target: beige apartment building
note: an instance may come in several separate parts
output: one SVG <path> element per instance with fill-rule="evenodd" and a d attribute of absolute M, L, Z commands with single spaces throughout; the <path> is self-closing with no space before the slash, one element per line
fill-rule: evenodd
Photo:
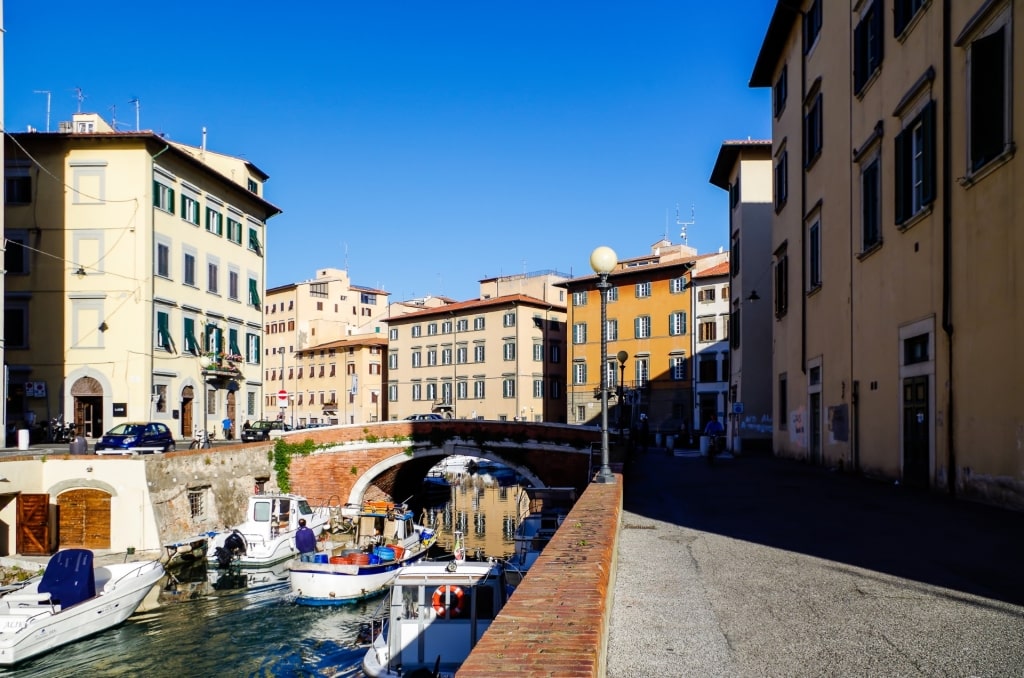
<path fill-rule="evenodd" d="M 7 135 L 5 142 L 5 224 L 6 248 L 5 335 L 10 382 L 9 417 L 21 426 L 61 415 L 90 438 L 121 422 L 164 421 L 178 437 L 191 436 L 195 424 L 218 430 L 223 419 L 230 419 L 235 429 L 258 412 L 262 397 L 261 347 L 263 330 L 262 295 L 265 276 L 265 232 L 267 220 L 281 211 L 262 196 L 267 175 L 247 161 L 166 140 L 151 132 L 117 132 L 96 114 L 77 114 L 54 133 L 31 132 Z"/>
<path fill-rule="evenodd" d="M 388 360 L 386 371 L 387 417 L 395 421 L 415 414 L 434 413 L 453 418 L 564 422 L 565 357 L 565 290 L 554 286 L 568 277 L 550 270 L 483 280 L 480 284 L 480 298 L 410 313 L 389 319 Z"/>
<path fill-rule="evenodd" d="M 282 416 L 293 425 L 352 423 L 371 420 L 369 414 L 373 408 L 348 410 L 341 407 L 348 398 L 338 401 L 337 394 L 352 389 L 351 379 L 344 361 L 338 364 L 339 341 L 357 336 L 367 339 L 380 338 L 386 346 L 385 331 L 389 311 L 388 292 L 351 284 L 347 270 L 325 268 L 317 270 L 313 279 L 268 289 L 264 305 L 265 318 L 264 377 L 273 387 L 266 390 L 261 417 L 271 419 Z M 367 389 L 376 388 L 379 396 L 382 356 L 377 356 L 376 362 L 367 359 L 366 366 L 377 364 L 376 385 L 364 384 Z M 278 395 L 281 390 L 286 392 L 287 404 L 282 408 Z M 372 341 L 365 346 L 380 346 Z"/>
<path fill-rule="evenodd" d="M 285 368 L 273 367 L 268 370 L 269 383 L 274 384 L 287 393 L 287 399 L 284 405 L 275 397 L 275 403 L 282 418 L 297 427 L 346 423 L 363 423 L 380 421 L 384 413 L 382 384 L 383 370 L 388 340 L 383 336 L 364 334 L 298 350 L 291 354 L 280 353 L 292 359 Z"/>
<path fill-rule="evenodd" d="M 769 298 L 773 272 L 772 260 L 773 172 L 771 140 L 747 140 L 723 142 L 710 179 L 712 184 L 728 192 L 730 258 L 726 271 L 729 277 L 725 301 L 729 322 L 727 344 L 728 360 L 723 378 L 727 383 L 727 412 L 723 419 L 732 449 L 745 452 L 771 451 L 774 429 L 772 415 L 772 306 Z M 697 307 L 705 307 L 716 302 L 713 296 L 702 301 L 698 290 Z M 711 272 L 706 270 L 695 282 L 695 287 L 709 277 Z M 702 379 L 697 384 L 698 391 L 705 387 Z M 700 367 L 703 374 L 705 360 L 700 359 Z M 698 348 L 704 337 L 698 335 Z M 707 400 L 699 394 L 698 401 Z"/>
<path fill-rule="evenodd" d="M 454 301 L 438 295 L 400 301 L 389 301 L 390 292 L 352 284 L 346 270 L 326 268 L 317 271 L 313 279 L 272 288 L 267 291 L 264 307 L 265 317 L 264 377 L 268 384 L 260 417 L 271 419 L 282 417 L 294 426 L 324 425 L 379 421 L 386 417 L 387 402 L 383 396 L 382 369 L 387 347 L 386 331 L 388 318 L 444 306 Z"/>
<path fill-rule="evenodd" d="M 1024 330 L 1018 302 L 1024 292 L 1024 279 L 1018 273 L 1024 261 L 1024 192 L 1019 190 L 1014 130 L 1024 129 L 1024 90 L 1012 86 L 1024 65 L 1024 52 L 1011 27 L 1024 8 L 1022 0 L 960 0 L 952 2 L 858 0 L 851 3 L 778 1 L 750 80 L 751 86 L 772 88 L 775 218 L 773 223 L 775 452 L 1005 505 L 1024 507 L 1024 464 L 1018 451 L 1023 418 L 1016 393 L 1024 368 L 1013 356 Z"/>

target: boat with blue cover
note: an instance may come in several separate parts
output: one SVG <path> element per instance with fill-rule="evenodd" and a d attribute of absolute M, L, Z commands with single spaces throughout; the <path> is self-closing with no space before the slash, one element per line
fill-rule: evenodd
<path fill-rule="evenodd" d="M 110 564 L 94 567 L 92 551 L 85 549 L 67 549 L 58 552 L 51 557 L 42 575 L 28 580 L 25 585 L 0 597 L 0 665 L 9 666 L 67 644 L 109 629 L 123 622 L 137 610 L 150 591 L 160 583 L 166 572 L 157 560 Z"/>

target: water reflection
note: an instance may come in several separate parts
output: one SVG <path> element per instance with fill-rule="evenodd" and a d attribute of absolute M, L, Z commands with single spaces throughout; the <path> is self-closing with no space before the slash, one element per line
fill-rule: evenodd
<path fill-rule="evenodd" d="M 453 479 L 448 495 L 445 499 L 435 498 L 418 513 L 423 525 L 432 527 L 437 533 L 439 546 L 447 551 L 451 551 L 455 531 L 462 531 L 468 554 L 474 556 L 487 556 L 502 558 L 511 555 L 514 550 L 514 533 L 523 508 L 522 503 L 526 498 L 520 483 L 502 484 L 487 475 L 472 474 Z"/>
<path fill-rule="evenodd" d="M 74 674 L 103 677 L 222 675 L 226 676 L 333 676 L 352 677 L 361 675 L 360 663 L 365 649 L 353 646 L 360 623 L 370 617 L 380 602 L 376 600 L 345 607 L 301 607 L 287 600 L 287 588 L 254 593 L 211 596 L 195 600 L 168 604 L 155 610 L 133 616 L 120 627 L 54 651 L 48 655 L 0 672 L 0 676 L 14 675 L 38 678 L 63 678 Z"/>

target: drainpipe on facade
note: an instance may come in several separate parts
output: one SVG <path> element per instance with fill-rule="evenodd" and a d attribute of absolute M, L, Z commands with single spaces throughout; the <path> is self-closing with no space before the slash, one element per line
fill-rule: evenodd
<path fill-rule="evenodd" d="M 947 451 L 947 489 L 951 496 L 956 497 L 956 484 L 957 464 L 954 431 L 954 353 L 953 349 L 954 331 L 951 306 L 952 264 L 951 204 L 952 200 L 951 139 L 951 128 L 950 119 L 952 103 L 950 79 L 951 67 L 951 0 L 944 0 L 942 13 L 943 84 L 942 107 L 943 166 L 942 269 L 942 327 L 947 337 L 948 384 L 945 390 L 947 403 L 945 420 Z"/>

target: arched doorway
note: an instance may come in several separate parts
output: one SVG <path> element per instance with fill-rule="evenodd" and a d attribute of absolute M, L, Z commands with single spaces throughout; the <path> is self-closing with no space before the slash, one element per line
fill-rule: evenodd
<path fill-rule="evenodd" d="M 104 432 L 103 411 L 103 388 L 99 381 L 92 377 L 81 377 L 74 382 L 71 387 L 71 395 L 73 399 L 75 431 L 79 434 L 93 438 L 101 436 Z"/>
<path fill-rule="evenodd" d="M 194 390 L 192 386 L 186 386 L 182 389 L 181 396 L 181 426 L 180 435 L 185 438 L 193 436 L 193 414 Z"/>
<path fill-rule="evenodd" d="M 58 494 L 57 500 L 59 520 L 59 548 L 69 548 L 110 549 L 110 516 L 111 495 L 101 490 L 93 489 L 75 489 Z"/>

